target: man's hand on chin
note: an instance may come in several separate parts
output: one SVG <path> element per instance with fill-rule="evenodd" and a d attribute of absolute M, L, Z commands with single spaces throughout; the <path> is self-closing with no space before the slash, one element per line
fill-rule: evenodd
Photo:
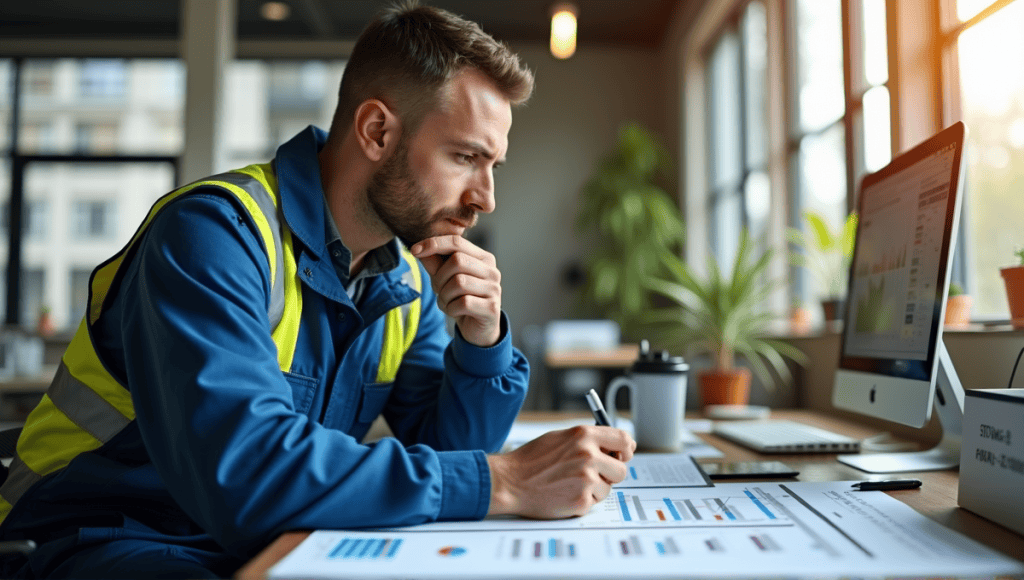
<path fill-rule="evenodd" d="M 478 247 L 459 235 L 442 235 L 423 240 L 413 245 L 410 249 L 414 256 L 420 260 L 429 274 L 439 308 L 448 315 L 454 318 L 464 339 L 470 343 L 480 347 L 490 347 L 497 343 L 500 337 L 501 297 L 500 275 L 494 256 Z"/>

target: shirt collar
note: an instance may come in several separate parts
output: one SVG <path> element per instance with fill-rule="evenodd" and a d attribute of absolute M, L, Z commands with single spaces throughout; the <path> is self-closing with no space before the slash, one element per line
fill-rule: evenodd
<path fill-rule="evenodd" d="M 328 133 L 311 125 L 278 148 L 274 164 L 279 186 L 279 197 L 285 220 L 292 232 L 309 250 L 323 258 L 328 257 L 327 246 L 336 240 L 347 258 L 343 283 L 347 283 L 348 266 L 351 262 L 351 253 L 341 242 L 340 235 L 326 202 L 320 175 L 319 152 L 327 141 Z M 397 238 L 393 238 L 389 243 L 370 252 L 363 270 L 369 274 L 378 274 L 392 270 L 400 265 L 400 247 Z"/>

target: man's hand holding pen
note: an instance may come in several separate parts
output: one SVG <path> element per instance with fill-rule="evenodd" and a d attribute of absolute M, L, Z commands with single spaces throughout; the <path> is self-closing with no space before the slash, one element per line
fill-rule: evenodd
<path fill-rule="evenodd" d="M 568 429 L 549 432 L 509 453 L 488 456 L 492 479 L 491 501 L 489 515 L 512 514 L 541 519 L 551 519 L 583 515 L 610 493 L 613 484 L 623 481 L 629 472 L 625 464 L 632 458 L 636 445 L 632 437 L 624 431 L 607 426 L 577 426 Z"/>

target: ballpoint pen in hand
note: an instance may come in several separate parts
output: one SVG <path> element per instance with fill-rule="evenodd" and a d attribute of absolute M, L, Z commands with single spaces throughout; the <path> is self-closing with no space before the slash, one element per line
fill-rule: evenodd
<path fill-rule="evenodd" d="M 594 389 L 591 389 L 586 395 L 587 402 L 598 426 L 611 426 L 606 411 L 601 402 L 600 398 Z"/>

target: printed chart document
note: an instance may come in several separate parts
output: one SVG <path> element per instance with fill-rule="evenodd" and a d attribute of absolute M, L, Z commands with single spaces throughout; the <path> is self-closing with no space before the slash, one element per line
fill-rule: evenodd
<path fill-rule="evenodd" d="M 921 515 L 908 506 L 880 491 L 856 492 L 850 482 L 724 483 L 711 488 L 668 488 L 614 489 L 607 499 L 582 518 L 546 522 L 515 519 L 489 519 L 482 522 L 444 523 L 381 531 L 316 531 L 268 572 L 271 578 L 506 578 L 579 577 L 583 578 L 773 576 L 986 576 L 1024 574 L 1024 564 L 1004 556 Z"/>
<path fill-rule="evenodd" d="M 618 489 L 625 488 L 705 487 L 715 485 L 698 466 L 693 455 L 686 453 L 636 453 L 627 464 L 629 471 L 625 480 L 613 486 Z"/>

